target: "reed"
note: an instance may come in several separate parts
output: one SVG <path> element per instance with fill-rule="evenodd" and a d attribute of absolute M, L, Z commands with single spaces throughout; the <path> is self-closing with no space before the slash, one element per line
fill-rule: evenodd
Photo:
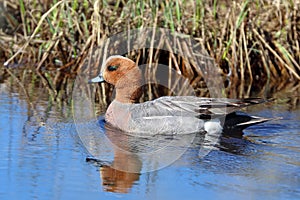
<path fill-rule="evenodd" d="M 55 100 L 60 96 L 60 88 L 66 83 L 65 79 L 74 77 L 82 68 L 86 59 L 90 60 L 91 53 L 105 39 L 119 32 L 145 27 L 163 27 L 175 31 L 191 35 L 207 50 L 209 55 L 214 58 L 223 75 L 226 88 L 225 93 L 231 97 L 247 97 L 259 93 L 259 87 L 268 85 L 269 91 L 264 91 L 267 96 L 280 88 L 284 88 L 282 84 L 295 86 L 299 84 L 300 76 L 300 47 L 299 43 L 300 23 L 300 0 L 281 1 L 259 0 L 260 1 L 238 0 L 231 1 L 225 0 L 204 1 L 200 0 L 169 0 L 165 1 L 151 0 L 140 1 L 136 0 L 110 0 L 102 1 L 98 0 L 52 1 L 45 0 L 41 1 L 32 0 L 28 1 L 20 0 L 4 0 L 1 6 L 2 12 L 0 21 L 5 21 L 5 26 L 1 24 L 0 39 L 0 55 L 5 67 L 9 68 L 26 65 L 39 72 L 39 78 Z M 167 64 L 190 79 L 196 90 L 202 91 L 203 75 L 197 70 L 197 66 L 191 63 L 170 51 L 167 56 L 169 57 Z M 164 52 L 145 49 L 134 53 L 133 58 L 152 63 L 159 62 Z M 182 52 L 186 49 L 183 43 L 178 44 Z"/>

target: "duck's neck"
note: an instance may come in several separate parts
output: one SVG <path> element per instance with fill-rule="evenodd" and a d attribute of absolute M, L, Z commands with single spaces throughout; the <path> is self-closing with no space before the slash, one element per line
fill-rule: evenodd
<path fill-rule="evenodd" d="M 141 95 L 141 90 L 140 86 L 133 86 L 129 87 L 125 86 L 127 87 L 117 88 L 116 89 L 116 100 L 122 103 L 136 103 L 138 102 Z"/>
<path fill-rule="evenodd" d="M 142 92 L 141 85 L 142 87 L 141 80 L 141 73 L 139 69 L 135 70 L 133 70 L 121 79 L 118 82 L 115 87 L 116 87 L 116 100 L 122 103 L 137 103 L 139 100 L 142 94 Z"/>

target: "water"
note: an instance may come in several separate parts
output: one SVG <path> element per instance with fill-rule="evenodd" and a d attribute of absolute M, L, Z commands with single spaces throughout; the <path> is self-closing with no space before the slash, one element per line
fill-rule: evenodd
<path fill-rule="evenodd" d="M 39 105 L 35 105 L 35 115 L 30 109 L 25 97 L 20 93 L 10 91 L 1 83 L 0 98 L 0 156 L 0 199 L 150 199 L 279 199 L 300 199 L 300 114 L 299 109 L 291 109 L 285 106 L 275 105 L 271 107 L 257 106 L 247 112 L 261 116 L 268 117 L 276 116 L 284 118 L 249 128 L 245 132 L 245 137 L 241 139 L 235 138 L 223 138 L 219 146 L 202 159 L 198 158 L 199 146 L 196 142 L 187 150 L 183 156 L 171 165 L 156 171 L 145 173 L 124 173 L 115 171 L 108 166 L 100 167 L 92 162 L 86 162 L 87 152 L 76 135 L 76 130 L 71 115 L 66 116 L 54 106 L 50 106 L 46 101 L 40 100 Z M 148 164 L 144 162 L 144 166 Z"/>

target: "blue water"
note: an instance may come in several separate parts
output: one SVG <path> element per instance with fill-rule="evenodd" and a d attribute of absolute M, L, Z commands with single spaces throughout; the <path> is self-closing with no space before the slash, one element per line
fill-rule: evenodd
<path fill-rule="evenodd" d="M 49 106 L 47 102 L 41 101 L 39 105 L 35 105 L 35 115 L 23 96 L 19 94 L 1 90 L 0 95 L 0 181 L 0 199 L 121 199 L 255 199 L 300 199 L 300 116 L 299 109 L 290 109 L 284 106 L 277 106 L 253 108 L 250 113 L 266 117 L 283 117 L 283 119 L 266 123 L 249 128 L 245 131 L 245 135 L 243 139 L 223 138 L 220 145 L 201 160 L 198 156 L 199 145 L 193 144 L 180 159 L 171 165 L 156 171 L 132 175 L 132 183 L 126 185 L 121 194 L 116 187 L 115 192 L 107 191 L 110 186 L 103 186 L 103 178 L 100 174 L 102 170 L 95 163 L 85 161 L 88 154 L 76 135 L 76 130 L 71 116 L 65 116 L 54 106 Z M 120 174 L 115 180 L 122 179 Z"/>

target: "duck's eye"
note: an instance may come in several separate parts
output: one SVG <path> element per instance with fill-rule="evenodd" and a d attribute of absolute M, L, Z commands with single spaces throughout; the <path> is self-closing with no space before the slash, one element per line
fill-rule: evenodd
<path fill-rule="evenodd" d="M 108 66 L 107 70 L 108 68 L 108 71 L 113 71 L 117 70 L 119 66 Z"/>

